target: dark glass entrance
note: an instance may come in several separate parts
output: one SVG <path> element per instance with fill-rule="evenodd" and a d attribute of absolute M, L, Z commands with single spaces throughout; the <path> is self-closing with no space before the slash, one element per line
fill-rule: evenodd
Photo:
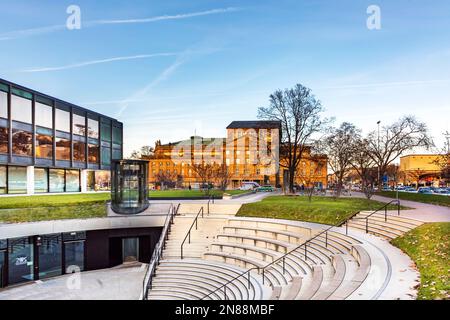
<path fill-rule="evenodd" d="M 8 274 L 9 284 L 15 284 L 29 281 L 34 280 L 34 246 L 32 238 L 25 237 L 27 238 L 22 238 L 10 239 L 8 243 Z"/>
<path fill-rule="evenodd" d="M 38 255 L 39 259 L 39 279 L 43 279 L 52 277 L 57 276 L 62 274 L 62 234 L 56 234 L 54 235 L 49 235 L 38 237 L 37 245 L 39 253 Z"/>
<path fill-rule="evenodd" d="M 0 251 L 0 288 L 2 288 L 5 286 L 6 276 L 6 251 Z"/>
<path fill-rule="evenodd" d="M 65 242 L 64 245 L 65 267 L 65 273 L 72 273 L 77 272 L 84 271 L 85 261 L 84 262 L 85 252 L 85 241 L 75 241 L 71 242 Z"/>
<path fill-rule="evenodd" d="M 139 261 L 139 238 L 125 238 L 123 239 L 122 240 L 122 246 L 123 250 L 122 259 L 123 262 L 130 262 Z"/>

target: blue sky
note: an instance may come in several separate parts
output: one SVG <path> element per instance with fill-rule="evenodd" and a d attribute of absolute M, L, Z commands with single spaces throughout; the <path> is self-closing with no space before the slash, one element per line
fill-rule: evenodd
<path fill-rule="evenodd" d="M 195 133 L 206 136 L 224 137 L 226 125 L 233 120 L 256 119 L 257 107 L 267 105 L 269 94 L 277 89 L 291 87 L 298 83 L 310 87 L 326 108 L 326 116 L 335 116 L 337 124 L 349 120 L 367 132 L 376 128 L 376 122 L 389 123 L 406 114 L 411 114 L 428 123 L 437 144 L 443 144 L 441 133 L 450 129 L 450 1 L 434 0 L 433 5 L 423 0 L 358 0 L 322 1 L 318 0 L 236 1 L 147 1 L 66 1 L 62 0 L 12 1 L 0 0 L 0 77 L 117 118 L 125 123 L 125 154 L 144 145 L 153 145 L 157 138 L 167 142 L 185 138 Z M 371 31 L 366 28 L 367 7 L 373 3 L 381 7 L 382 30 Z M 69 31 L 64 27 L 68 15 L 65 10 L 73 3 L 81 8 L 82 29 Z"/>

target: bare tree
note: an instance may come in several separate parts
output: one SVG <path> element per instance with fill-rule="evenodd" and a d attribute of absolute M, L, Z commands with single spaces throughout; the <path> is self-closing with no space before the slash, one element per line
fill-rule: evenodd
<path fill-rule="evenodd" d="M 325 136 L 318 145 L 320 150 L 328 156 L 329 161 L 328 163 L 331 169 L 334 173 L 337 179 L 336 192 L 336 196 L 339 197 L 343 188 L 344 179 L 351 169 L 352 167 L 353 148 L 355 143 L 360 136 L 360 130 L 350 123 L 345 122 L 340 125 L 340 128 L 331 128 L 330 133 Z"/>
<path fill-rule="evenodd" d="M 230 181 L 232 176 L 232 172 L 229 170 L 227 165 L 225 164 L 221 164 L 223 165 L 216 165 L 213 169 L 213 176 L 215 181 L 222 191 L 225 191 Z"/>
<path fill-rule="evenodd" d="M 209 195 L 210 190 L 209 185 L 213 183 L 214 177 L 214 165 L 212 164 L 207 163 L 203 162 L 204 163 L 196 164 L 192 164 L 191 168 L 193 172 L 193 173 L 197 175 L 201 182 L 201 188 L 205 193 L 205 194 Z M 204 186 L 206 185 L 208 186 L 205 190 Z"/>
<path fill-rule="evenodd" d="M 371 157 L 379 169 L 380 176 L 378 177 L 379 181 L 381 176 L 385 174 L 388 166 L 389 165 L 405 152 L 418 148 L 422 148 L 429 149 L 433 144 L 432 139 L 430 138 L 426 124 L 417 120 L 412 116 L 406 116 L 392 124 L 384 127 L 379 137 L 377 133 L 373 132 L 369 134 L 368 139 Z M 378 180 L 378 187 L 381 191 L 381 184 Z"/>
<path fill-rule="evenodd" d="M 368 148 L 368 140 L 359 138 L 354 141 L 352 147 L 352 159 L 351 164 L 353 168 L 357 173 L 361 181 L 361 190 L 365 195 L 367 199 L 371 198 L 373 194 L 373 186 L 376 179 L 376 172 L 374 175 L 374 161 L 372 157 Z"/>
<path fill-rule="evenodd" d="M 419 187 L 420 181 L 422 177 L 422 176 L 427 172 L 419 168 L 415 169 L 409 170 L 406 172 L 406 178 L 409 179 L 414 182 L 417 188 Z"/>
<path fill-rule="evenodd" d="M 441 179 L 444 179 L 447 184 L 450 180 L 450 134 L 448 131 L 443 134 L 446 139 L 444 146 L 441 150 L 437 150 L 439 155 L 433 162 L 433 164 L 437 165 L 439 167 L 440 171 Z"/>
<path fill-rule="evenodd" d="M 269 103 L 269 107 L 260 107 L 258 110 L 258 118 L 263 119 L 280 121 L 282 132 L 280 151 L 280 158 L 286 159 L 286 164 L 280 164 L 280 166 L 286 167 L 289 173 L 289 192 L 294 194 L 294 183 L 296 170 L 305 150 L 312 141 L 314 134 L 322 130 L 327 121 L 320 116 L 324 110 L 320 101 L 315 98 L 310 89 L 298 83 L 293 89 L 279 90 L 270 95 Z"/>
<path fill-rule="evenodd" d="M 150 159 L 154 154 L 154 148 L 150 146 L 143 146 L 138 150 L 134 150 L 131 155 L 131 159 Z"/>
<path fill-rule="evenodd" d="M 315 184 L 317 176 L 321 175 L 322 170 L 325 168 L 327 162 L 323 158 L 322 156 L 318 155 L 311 155 L 309 161 L 310 159 L 310 170 L 302 169 L 296 171 L 296 179 L 301 181 L 305 188 L 306 194 L 308 197 L 310 203 L 314 194 L 315 188 Z"/>
<path fill-rule="evenodd" d="M 168 188 L 172 188 L 176 186 L 177 178 L 177 174 L 166 171 L 161 170 L 160 172 L 155 175 L 155 180 L 156 184 L 160 186 L 162 190 L 163 189 Z"/>

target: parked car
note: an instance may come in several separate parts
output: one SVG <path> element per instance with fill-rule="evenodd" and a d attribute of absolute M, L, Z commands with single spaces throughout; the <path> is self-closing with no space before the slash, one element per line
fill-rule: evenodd
<path fill-rule="evenodd" d="M 271 192 L 275 191 L 275 188 L 270 185 L 265 185 L 257 188 L 257 192 Z"/>
<path fill-rule="evenodd" d="M 418 189 L 418 193 L 423 194 L 433 194 L 433 192 L 431 188 L 425 187 L 421 187 Z"/>
<path fill-rule="evenodd" d="M 416 189 L 414 187 L 408 186 L 402 191 L 409 192 L 416 192 Z"/>
<path fill-rule="evenodd" d="M 253 190 L 258 188 L 261 186 L 258 183 L 254 182 L 243 182 L 240 188 L 238 189 L 241 190 Z"/>
<path fill-rule="evenodd" d="M 382 189 L 382 191 L 392 191 L 392 188 L 388 186 L 384 186 Z"/>

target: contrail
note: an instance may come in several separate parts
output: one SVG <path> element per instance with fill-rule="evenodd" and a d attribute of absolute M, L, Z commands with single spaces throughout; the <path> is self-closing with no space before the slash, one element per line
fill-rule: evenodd
<path fill-rule="evenodd" d="M 220 8 L 197 12 L 172 15 L 165 15 L 146 18 L 134 19 L 99 20 L 89 21 L 82 21 L 82 28 L 87 28 L 102 25 L 126 24 L 149 23 L 168 20 L 177 20 L 210 15 L 229 13 L 242 10 L 242 8 L 236 7 L 229 7 L 227 8 Z M 50 33 L 58 31 L 62 31 L 66 29 L 66 25 L 54 25 L 52 26 L 48 26 L 30 29 L 18 30 L 0 34 L 0 41 L 10 40 L 37 35 Z"/>
<path fill-rule="evenodd" d="M 141 59 L 145 59 L 157 57 L 176 56 L 181 53 L 156 53 L 154 54 L 146 54 L 130 56 L 125 56 L 96 60 L 82 62 L 63 66 L 53 67 L 47 67 L 28 69 L 22 70 L 19 72 L 30 73 L 40 72 L 57 71 L 64 70 L 83 67 L 92 65 L 108 63 L 112 62 L 132 60 Z"/>

